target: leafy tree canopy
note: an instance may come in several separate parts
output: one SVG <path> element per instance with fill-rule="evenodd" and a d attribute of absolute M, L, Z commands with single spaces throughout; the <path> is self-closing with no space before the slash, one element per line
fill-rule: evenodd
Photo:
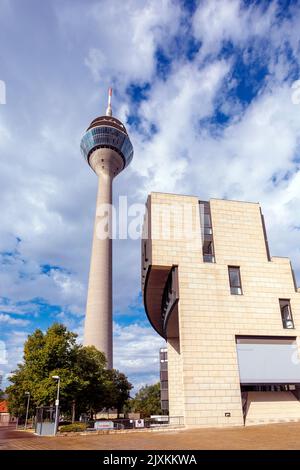
<path fill-rule="evenodd" d="M 60 405 L 63 412 L 70 412 L 72 404 L 76 403 L 77 415 L 81 412 L 93 413 L 108 407 L 114 407 L 121 409 L 129 396 L 129 392 L 132 387 L 125 375 L 115 370 L 107 370 L 105 355 L 92 346 L 84 347 L 76 343 L 76 334 L 69 331 L 64 325 L 55 323 L 44 333 L 38 329 L 30 335 L 25 343 L 23 361 L 12 374 L 10 378 L 11 385 L 6 390 L 9 397 L 9 408 L 11 413 L 19 416 L 25 414 L 26 400 L 25 392 L 30 392 L 30 411 L 34 413 L 36 406 L 55 404 L 57 388 L 57 382 L 51 377 L 56 375 L 60 377 Z"/>
<path fill-rule="evenodd" d="M 147 385 L 141 388 L 136 395 L 134 399 L 130 402 L 132 411 L 139 412 L 146 417 L 152 415 L 162 414 L 160 399 L 160 384 L 158 383 L 153 385 Z"/>

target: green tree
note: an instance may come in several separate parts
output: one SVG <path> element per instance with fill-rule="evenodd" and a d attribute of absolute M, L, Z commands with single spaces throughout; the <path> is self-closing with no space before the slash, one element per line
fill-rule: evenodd
<path fill-rule="evenodd" d="M 73 365 L 76 358 L 78 347 L 76 344 L 76 334 L 69 332 L 65 326 L 56 323 L 49 327 L 45 335 L 41 330 L 37 329 L 33 334 L 29 336 L 24 346 L 23 364 L 19 364 L 17 369 L 10 378 L 12 385 L 7 388 L 7 392 L 9 396 L 9 408 L 11 412 L 18 415 L 24 414 L 25 400 L 25 392 L 29 390 L 31 397 L 31 404 L 32 412 L 36 406 L 55 404 L 57 384 L 52 378 L 53 375 L 59 375 L 61 379 L 61 410 L 66 411 L 68 407 L 69 389 L 73 389 L 77 386 L 82 386 L 80 377 L 76 376 L 73 371 Z"/>
<path fill-rule="evenodd" d="M 127 402 L 130 396 L 130 391 L 133 387 L 128 381 L 127 377 L 122 373 L 117 370 L 113 369 L 107 371 L 108 378 L 109 382 L 110 391 L 107 403 L 107 407 L 114 407 L 117 409 L 118 417 L 123 410 L 124 406 Z"/>
<path fill-rule="evenodd" d="M 20 416 L 25 415 L 26 408 L 25 399 L 25 395 L 27 380 L 26 374 L 23 365 L 18 365 L 18 373 L 14 375 L 14 379 L 13 390 L 11 386 L 6 389 L 6 394 L 7 392 L 9 400 L 8 402 L 10 414 L 11 413 L 16 416 Z"/>
<path fill-rule="evenodd" d="M 141 388 L 138 392 L 135 397 L 131 402 L 131 407 L 132 411 L 136 412 L 140 412 L 145 417 L 152 415 L 160 414 L 162 413 L 160 401 L 160 384 L 159 383 L 152 385 L 147 385 Z"/>
<path fill-rule="evenodd" d="M 60 404 L 62 412 L 74 415 L 74 410 L 78 413 L 89 412 L 92 417 L 94 412 L 100 411 L 107 406 L 118 406 L 118 397 L 111 392 L 115 389 L 113 371 L 106 371 L 106 360 L 104 354 L 93 347 L 84 347 L 75 343 L 77 335 L 67 330 L 64 325 L 55 323 L 44 333 L 39 329 L 29 336 L 24 346 L 24 360 L 11 375 L 10 380 L 11 384 L 6 390 L 9 397 L 9 408 L 11 413 L 18 416 L 25 415 L 26 399 L 25 392 L 29 391 L 31 396 L 30 405 L 30 413 L 34 412 L 36 406 L 47 405 L 53 405 L 56 399 L 57 383 L 51 376 L 58 375 L 60 379 Z M 131 385 L 127 382 L 128 391 Z"/>
<path fill-rule="evenodd" d="M 104 354 L 96 349 L 93 345 L 87 347 L 83 347 L 78 350 L 75 368 L 77 376 L 80 376 L 84 386 L 74 392 L 73 396 L 77 403 L 78 411 L 88 411 L 92 419 L 94 413 L 105 408 L 108 400 L 109 392 L 109 382 L 106 371 L 106 359 Z"/>

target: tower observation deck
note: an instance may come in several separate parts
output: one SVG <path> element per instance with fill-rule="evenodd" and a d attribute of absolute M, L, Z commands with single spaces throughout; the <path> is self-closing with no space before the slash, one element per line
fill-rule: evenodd
<path fill-rule="evenodd" d="M 81 151 L 88 164 L 91 153 L 95 150 L 101 148 L 106 148 L 114 150 L 122 157 L 123 163 L 123 167 L 118 170 L 120 171 L 129 165 L 133 157 L 133 147 L 127 133 L 125 126 L 116 118 L 108 116 L 102 116 L 93 120 L 82 139 L 81 144 Z"/>

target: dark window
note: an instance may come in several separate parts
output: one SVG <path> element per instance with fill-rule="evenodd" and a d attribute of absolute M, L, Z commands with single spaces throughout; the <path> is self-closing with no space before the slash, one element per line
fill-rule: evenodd
<path fill-rule="evenodd" d="M 160 360 L 163 361 L 167 361 L 167 351 L 161 350 L 160 351 Z"/>
<path fill-rule="evenodd" d="M 161 370 L 160 373 L 160 380 L 163 381 L 168 381 L 168 371 L 166 370 Z"/>
<path fill-rule="evenodd" d="M 209 212 L 205 213 L 204 214 L 204 227 L 207 228 L 211 228 L 211 216 Z M 208 208 L 204 210 L 209 210 L 209 208 Z"/>
<path fill-rule="evenodd" d="M 229 266 L 228 269 L 229 276 L 230 290 L 231 294 L 236 295 L 242 295 L 241 279 L 240 274 L 240 268 L 238 267 Z"/>
<path fill-rule="evenodd" d="M 204 235 L 212 235 L 212 228 L 210 227 L 204 227 Z"/>
<path fill-rule="evenodd" d="M 205 240 L 203 244 L 203 258 L 204 262 L 214 262 L 214 261 L 213 242 L 211 241 Z"/>
<path fill-rule="evenodd" d="M 148 262 L 147 251 L 147 243 L 148 242 L 144 241 L 144 261 L 147 262 Z"/>
<path fill-rule="evenodd" d="M 288 329 L 292 329 L 294 328 L 294 324 L 291 310 L 290 301 L 291 300 L 285 299 L 279 299 L 281 314 L 283 326 L 283 328 Z"/>
<path fill-rule="evenodd" d="M 162 410 L 168 410 L 169 406 L 168 400 L 162 400 L 161 402 L 161 406 Z"/>
<path fill-rule="evenodd" d="M 161 381 L 160 386 L 161 390 L 165 390 L 168 389 L 168 382 L 166 379 L 165 381 Z"/>
<path fill-rule="evenodd" d="M 213 233 L 210 206 L 209 202 L 199 201 L 200 220 L 201 224 L 202 236 L 202 245 L 203 261 L 213 263 L 215 262 L 214 246 L 213 239 Z"/>

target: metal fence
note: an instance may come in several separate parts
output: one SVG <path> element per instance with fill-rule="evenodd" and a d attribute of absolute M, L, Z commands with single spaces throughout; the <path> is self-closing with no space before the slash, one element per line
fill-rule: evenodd
<path fill-rule="evenodd" d="M 143 429 L 156 428 L 160 428 L 172 426 L 180 426 L 184 425 L 184 416 L 173 416 L 171 417 L 164 415 L 158 416 L 154 418 L 134 419 L 123 418 L 110 420 L 113 421 L 115 430 L 130 429 L 138 429 L 145 428 Z M 93 422 L 90 421 L 88 430 L 93 430 Z"/>
<path fill-rule="evenodd" d="M 25 417 L 20 417 L 16 418 L 15 422 L 16 424 L 16 429 L 35 429 L 36 425 L 36 417 L 34 416 L 30 416 L 29 418 L 28 416 L 27 423 Z"/>

